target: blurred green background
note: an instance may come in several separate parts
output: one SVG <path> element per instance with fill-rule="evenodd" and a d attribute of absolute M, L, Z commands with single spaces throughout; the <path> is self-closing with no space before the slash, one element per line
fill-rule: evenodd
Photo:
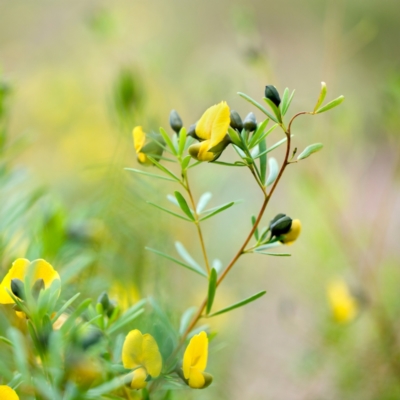
<path fill-rule="evenodd" d="M 214 385 L 205 391 L 185 392 L 182 398 L 311 400 L 324 399 L 400 399 L 400 318 L 400 249 L 398 245 L 400 226 L 400 53 L 398 49 L 400 5 L 397 0 L 367 1 L 354 0 L 212 1 L 169 0 L 125 1 L 88 0 L 17 2 L 2 0 L 0 4 L 0 73 L 11 89 L 5 106 L 9 112 L 1 136 L 0 232 L 1 271 L 7 271 L 15 257 L 44 257 L 62 272 L 63 278 L 94 297 L 108 287 L 134 301 L 141 296 L 154 296 L 171 315 L 172 323 L 178 325 L 179 315 L 188 307 L 199 303 L 207 289 L 193 275 L 143 249 L 147 245 L 172 253 L 175 239 L 183 243 L 199 260 L 201 255 L 193 227 L 176 221 L 145 204 L 147 199 L 166 205 L 166 197 L 175 187 L 126 172 L 123 167 L 138 167 L 132 143 L 131 127 L 141 124 L 146 132 L 168 126 L 169 110 L 177 109 L 187 127 L 198 119 L 207 107 L 224 100 L 244 117 L 253 108 L 236 94 L 237 90 L 261 100 L 265 84 L 273 84 L 282 92 L 286 86 L 297 91 L 289 113 L 313 108 L 322 80 L 328 83 L 328 100 L 343 94 L 347 101 L 330 113 L 298 119 L 293 128 L 295 146 L 300 150 L 310 143 L 324 142 L 323 151 L 289 168 L 269 207 L 264 224 L 280 211 L 303 221 L 303 235 L 290 250 L 292 258 L 243 257 L 222 287 L 216 301 L 221 307 L 264 288 L 267 296 L 212 323 L 219 333 L 210 350 L 209 370 L 214 376 Z M 212 205 L 243 198 L 243 202 L 203 225 L 209 254 L 227 264 L 246 236 L 251 217 L 263 201 L 248 172 L 205 163 L 192 174 L 195 197 L 208 190 L 213 193 Z M 361 303 L 359 317 L 347 325 L 334 324 L 325 291 L 330 280 L 339 277 L 346 280 Z M 229 159 L 234 156 L 230 149 L 222 158 Z M 281 139 L 276 130 L 273 139 Z"/>

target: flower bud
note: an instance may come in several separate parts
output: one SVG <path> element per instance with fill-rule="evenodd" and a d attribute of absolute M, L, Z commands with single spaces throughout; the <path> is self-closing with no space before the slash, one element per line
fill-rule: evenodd
<path fill-rule="evenodd" d="M 244 128 L 248 131 L 251 132 L 256 130 L 257 128 L 257 122 L 256 117 L 253 112 L 250 112 L 246 117 L 243 123 Z"/>
<path fill-rule="evenodd" d="M 196 133 L 196 124 L 192 124 L 192 126 L 191 124 L 187 133 L 187 136 L 189 136 L 199 141 L 201 141 L 203 140 L 199 138 Z"/>
<path fill-rule="evenodd" d="M 25 290 L 24 283 L 19 279 L 16 278 L 11 280 L 11 290 L 14 295 L 20 299 L 23 300 L 25 299 Z"/>
<path fill-rule="evenodd" d="M 45 289 L 45 284 L 43 279 L 41 278 L 37 280 L 36 281 L 32 288 L 32 294 L 35 299 L 38 299 L 40 292 L 40 291 Z"/>
<path fill-rule="evenodd" d="M 271 85 L 267 85 L 265 88 L 265 97 L 272 101 L 278 108 L 281 102 L 280 96 L 275 86 Z"/>
<path fill-rule="evenodd" d="M 241 132 L 243 128 L 243 124 L 242 120 L 240 116 L 235 110 L 231 110 L 230 113 L 230 126 L 234 129 L 239 130 L 237 131 Z"/>
<path fill-rule="evenodd" d="M 176 110 L 172 110 L 170 113 L 169 122 L 172 129 L 179 135 L 179 133 L 182 127 L 183 127 L 183 123 L 179 115 Z"/>
<path fill-rule="evenodd" d="M 270 223 L 271 238 L 273 237 L 277 237 L 285 234 L 289 232 L 291 228 L 292 224 L 292 219 L 284 214 L 278 214 Z"/>
<path fill-rule="evenodd" d="M 299 236 L 301 232 L 301 224 L 300 220 L 296 219 L 295 218 L 292 222 L 291 227 L 288 233 L 283 235 L 280 241 L 286 245 L 290 245 L 294 243 L 294 242 Z"/>
<path fill-rule="evenodd" d="M 102 292 L 98 298 L 97 301 L 98 304 L 101 304 L 104 311 L 104 312 L 108 312 L 107 311 L 110 305 L 110 301 L 107 293 L 106 292 Z"/>

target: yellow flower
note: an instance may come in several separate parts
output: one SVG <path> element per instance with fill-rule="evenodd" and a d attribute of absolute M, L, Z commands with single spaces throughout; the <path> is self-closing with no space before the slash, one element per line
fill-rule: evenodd
<path fill-rule="evenodd" d="M 301 232 L 301 223 L 299 219 L 293 219 L 291 227 L 288 233 L 283 235 L 282 236 L 281 242 L 287 245 L 290 245 L 294 243 L 299 236 Z"/>
<path fill-rule="evenodd" d="M 134 147 L 136 152 L 139 163 L 147 165 L 152 165 L 152 162 L 148 159 L 147 154 L 151 156 L 158 161 L 162 155 L 163 151 L 163 146 L 165 146 L 165 142 L 160 134 L 150 134 L 147 136 L 151 137 L 151 141 L 145 145 L 146 139 L 146 135 L 143 130 L 141 126 L 136 126 L 133 130 L 132 134 L 133 134 Z"/>
<path fill-rule="evenodd" d="M 335 321 L 339 323 L 347 323 L 351 321 L 355 318 L 357 314 L 359 309 L 357 300 L 353 296 L 350 291 L 345 281 L 338 279 L 329 283 L 327 290 L 328 301 L 329 301 Z"/>
<path fill-rule="evenodd" d="M 206 332 L 203 331 L 192 337 L 186 349 L 184 354 L 182 368 L 184 377 L 191 388 L 199 389 L 204 388 L 210 385 L 212 381 L 212 376 L 204 371 L 206 369 L 208 354 L 208 340 Z"/>
<path fill-rule="evenodd" d="M 13 389 L 8 386 L 4 385 L 0 385 L 0 399 L 3 400 L 19 400 L 19 396 L 17 394 Z"/>
<path fill-rule="evenodd" d="M 42 280 L 45 288 L 48 288 L 54 280 L 60 280 L 60 276 L 49 263 L 42 259 L 38 259 L 31 262 L 27 259 L 19 258 L 13 263 L 11 268 L 0 284 L 0 304 L 13 304 L 14 302 L 10 295 L 8 293 L 6 289 L 11 291 L 11 283 L 13 279 L 17 279 L 23 282 L 25 278 L 28 274 L 32 274 L 32 284 L 34 285 L 37 281 Z"/>
<path fill-rule="evenodd" d="M 128 369 L 134 369 L 131 385 L 133 389 L 143 389 L 147 384 L 146 380 L 148 375 L 154 378 L 158 377 L 160 374 L 162 366 L 162 358 L 157 344 L 154 338 L 149 334 L 143 334 L 138 330 L 136 329 L 129 332 L 125 339 L 122 350 L 122 358 L 123 366 Z"/>
<path fill-rule="evenodd" d="M 198 122 L 195 129 L 196 136 L 200 139 L 200 143 L 189 146 L 189 154 L 194 158 L 200 161 L 215 161 L 230 142 L 229 136 L 226 135 L 230 124 L 230 109 L 226 102 L 222 102 L 207 109 Z"/>

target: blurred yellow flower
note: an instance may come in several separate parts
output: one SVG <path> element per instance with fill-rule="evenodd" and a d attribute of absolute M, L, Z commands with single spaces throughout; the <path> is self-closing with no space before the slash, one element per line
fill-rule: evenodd
<path fill-rule="evenodd" d="M 45 288 L 48 288 L 54 280 L 60 280 L 60 276 L 49 263 L 42 259 L 38 259 L 31 262 L 27 259 L 19 258 L 13 263 L 11 268 L 0 284 L 0 304 L 10 304 L 15 303 L 8 293 L 6 289 L 11 291 L 11 283 L 13 279 L 17 279 L 23 282 L 25 278 L 28 274 L 32 274 L 32 284 L 34 285 L 37 281 L 42 280 Z"/>
<path fill-rule="evenodd" d="M 333 316 L 336 322 L 341 323 L 347 323 L 353 320 L 356 316 L 358 312 L 359 306 L 357 301 L 351 293 L 345 281 L 338 279 L 329 283 L 327 291 L 328 300 L 332 310 Z"/>
<path fill-rule="evenodd" d="M 150 143 L 145 144 L 146 140 L 146 135 L 141 126 L 136 126 L 133 130 L 132 134 L 133 134 L 134 147 L 136 152 L 139 163 L 147 165 L 152 165 L 153 163 L 148 159 L 147 155 L 151 156 L 158 161 L 162 155 L 164 149 L 162 148 L 165 146 L 165 142 L 161 135 L 159 134 L 152 133 L 148 135 L 151 139 Z"/>
<path fill-rule="evenodd" d="M 146 163 L 147 159 L 146 155 L 143 153 L 141 151 L 144 145 L 146 140 L 146 136 L 141 126 L 136 126 L 133 130 L 133 136 L 134 146 L 137 156 L 139 162 L 142 163 Z"/>
<path fill-rule="evenodd" d="M 189 148 L 189 154 L 194 158 L 200 161 L 212 161 L 218 158 L 230 141 L 226 136 L 230 122 L 230 109 L 226 102 L 222 102 L 207 109 L 202 116 L 196 125 L 195 132 L 197 136 L 201 141 L 200 143 L 191 145 Z"/>
<path fill-rule="evenodd" d="M 157 344 L 154 338 L 149 334 L 143 334 L 138 330 L 136 329 L 129 332 L 125 339 L 122 350 L 122 358 L 123 366 L 128 369 L 134 369 L 131 384 L 132 389 L 143 389 L 147 384 L 146 380 L 149 374 L 153 378 L 159 377 L 162 366 L 162 358 Z"/>
<path fill-rule="evenodd" d="M 13 389 L 8 386 L 4 385 L 0 385 L 0 399 L 3 400 L 19 400 L 19 396 L 17 394 Z"/>
<path fill-rule="evenodd" d="M 192 337 L 186 349 L 184 354 L 182 368 L 184 377 L 191 388 L 199 389 L 204 388 L 210 385 L 212 381 L 212 376 L 204 371 L 206 368 L 208 356 L 208 338 L 206 332 L 203 331 Z"/>
<path fill-rule="evenodd" d="M 287 245 L 291 245 L 296 241 L 299 236 L 301 232 L 301 223 L 299 219 L 294 219 L 292 222 L 291 227 L 288 233 L 283 235 L 282 236 L 281 242 Z"/>

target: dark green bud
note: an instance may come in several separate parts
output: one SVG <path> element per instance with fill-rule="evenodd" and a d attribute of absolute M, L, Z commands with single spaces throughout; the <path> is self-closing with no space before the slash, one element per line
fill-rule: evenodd
<path fill-rule="evenodd" d="M 98 298 L 96 302 L 101 304 L 104 311 L 104 312 L 108 312 L 107 311 L 110 305 L 110 301 L 107 293 L 106 292 L 102 292 Z"/>
<path fill-rule="evenodd" d="M 169 122 L 172 129 L 179 135 L 179 133 L 182 127 L 183 127 L 183 123 L 179 115 L 176 110 L 172 110 L 170 113 Z"/>
<path fill-rule="evenodd" d="M 275 236 L 276 237 L 286 234 L 290 231 L 292 224 L 292 219 L 284 214 L 278 214 L 270 223 L 271 238 Z"/>
<path fill-rule="evenodd" d="M 241 132 L 243 128 L 243 124 L 242 120 L 240 116 L 235 110 L 231 110 L 230 113 L 230 121 L 231 119 L 230 125 L 232 128 L 237 130 L 240 132 Z"/>
<path fill-rule="evenodd" d="M 257 128 L 257 122 L 256 117 L 253 112 L 250 112 L 246 117 L 244 120 L 243 125 L 246 130 L 250 132 L 255 131 Z"/>
<path fill-rule="evenodd" d="M 102 332 L 100 330 L 96 329 L 92 329 L 84 335 L 81 339 L 81 344 L 83 349 L 85 350 L 99 342 L 103 336 Z"/>
<path fill-rule="evenodd" d="M 280 96 L 275 86 L 271 85 L 267 85 L 265 88 L 265 97 L 272 101 L 278 108 L 281 102 Z"/>
<path fill-rule="evenodd" d="M 189 136 L 199 141 L 201 141 L 203 140 L 199 138 L 196 133 L 196 124 L 192 124 L 189 128 L 188 133 L 187 131 L 187 136 Z"/>
<path fill-rule="evenodd" d="M 40 291 L 45 289 L 45 287 L 44 280 L 40 278 L 41 279 L 36 280 L 32 288 L 32 296 L 36 299 L 39 297 Z"/>
<path fill-rule="evenodd" d="M 116 305 L 115 302 L 111 302 L 110 301 L 109 306 L 107 310 L 107 314 L 108 318 L 111 318 L 112 314 L 113 315 L 115 308 Z"/>
<path fill-rule="evenodd" d="M 25 298 L 25 289 L 24 284 L 21 280 L 17 279 L 12 279 L 11 282 L 11 290 L 14 295 L 20 299 L 24 300 Z"/>

